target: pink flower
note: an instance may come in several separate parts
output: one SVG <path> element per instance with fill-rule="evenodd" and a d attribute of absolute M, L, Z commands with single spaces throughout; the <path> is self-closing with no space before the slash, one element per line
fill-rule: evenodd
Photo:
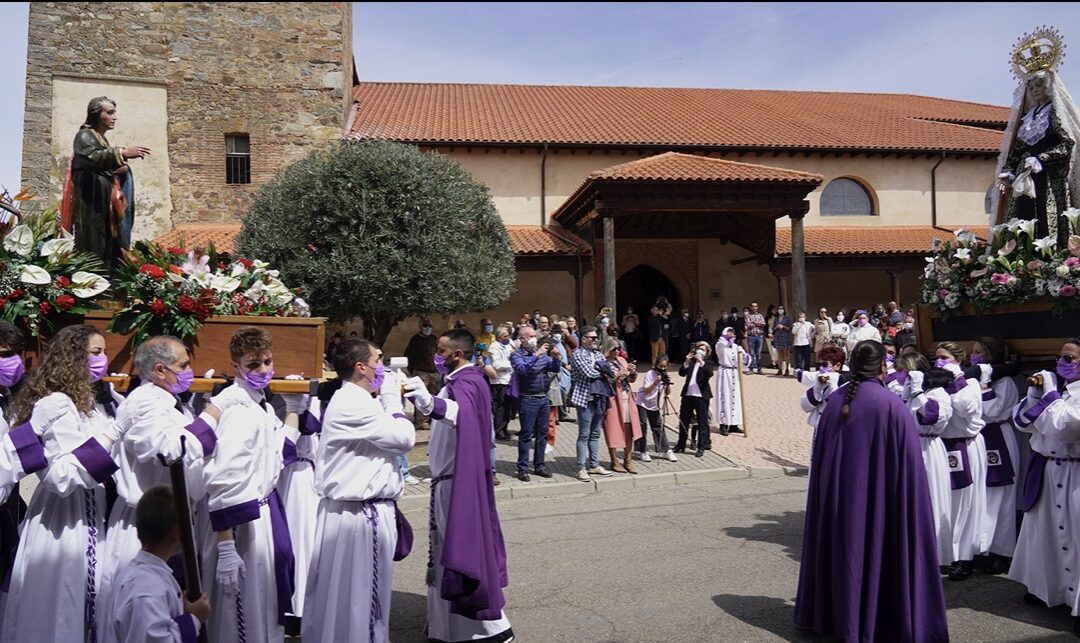
<path fill-rule="evenodd" d="M 938 291 L 938 296 L 943 299 L 947 297 L 951 294 L 949 290 L 943 288 Z"/>
<path fill-rule="evenodd" d="M 1070 297 L 1075 295 L 1078 289 L 1074 286 L 1066 284 L 1059 288 L 1058 295 L 1062 297 Z"/>
<path fill-rule="evenodd" d="M 1080 265 L 1080 258 L 1074 257 L 1070 257 L 1065 260 L 1064 264 L 1071 268 L 1075 268 Z"/>
<path fill-rule="evenodd" d="M 1017 247 L 1017 243 L 1015 239 L 1010 239 L 998 252 L 998 256 L 1005 257 L 1012 253 Z"/>
<path fill-rule="evenodd" d="M 1009 279 L 1009 275 L 1002 273 L 994 273 L 991 278 L 991 282 L 995 284 L 1002 285 L 1007 284 Z"/>

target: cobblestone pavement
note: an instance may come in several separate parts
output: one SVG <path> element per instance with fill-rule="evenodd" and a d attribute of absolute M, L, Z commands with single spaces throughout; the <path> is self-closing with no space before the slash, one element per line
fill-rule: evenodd
<path fill-rule="evenodd" d="M 706 451 L 702 458 L 696 458 L 691 451 L 678 455 L 678 462 L 673 463 L 654 456 L 652 462 L 633 461 L 640 474 L 615 474 L 611 479 L 644 477 L 649 475 L 740 468 L 777 467 L 805 469 L 808 463 L 812 430 L 797 403 L 803 389 L 794 379 L 755 374 L 744 376 L 745 434 L 732 434 L 724 438 L 713 429 L 712 451 Z M 556 442 L 553 452 L 546 455 L 545 462 L 554 477 L 546 479 L 533 475 L 529 483 L 515 479 L 518 444 L 516 436 L 508 441 L 498 440 L 496 450 L 496 470 L 502 489 L 570 482 L 575 482 L 577 425 L 572 407 L 568 419 L 556 427 Z M 669 441 L 673 446 L 677 438 L 679 393 L 683 382 L 676 372 L 672 371 L 673 387 L 671 401 L 672 407 L 665 421 Z M 422 480 L 429 478 L 426 444 L 419 444 L 410 455 L 411 473 Z M 426 495 L 430 490 L 425 480 L 421 485 L 406 486 L 406 496 Z M 606 445 L 601 437 L 601 465 L 611 467 Z M 511 433 L 519 430 L 516 419 L 510 426 Z"/>

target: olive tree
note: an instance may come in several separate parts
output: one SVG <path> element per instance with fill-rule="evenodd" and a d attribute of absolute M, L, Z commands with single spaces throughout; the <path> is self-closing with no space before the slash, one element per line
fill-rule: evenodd
<path fill-rule="evenodd" d="M 236 249 L 244 256 L 266 260 L 279 269 L 284 282 L 301 287 L 313 313 L 338 322 L 360 317 L 366 338 L 381 344 L 395 325 L 408 316 L 488 310 L 504 303 L 514 289 L 514 258 L 508 235 L 485 186 L 477 182 L 453 160 L 437 153 L 424 153 L 412 146 L 384 141 L 343 142 L 311 153 L 261 188 L 244 218 Z"/>

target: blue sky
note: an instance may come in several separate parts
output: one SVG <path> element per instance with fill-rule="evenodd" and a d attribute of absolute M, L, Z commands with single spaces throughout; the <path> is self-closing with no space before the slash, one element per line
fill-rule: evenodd
<path fill-rule="evenodd" d="M 723 4 L 638 3 L 398 4 L 354 3 L 354 45 L 358 74 L 362 80 L 390 81 L 710 87 L 911 93 L 1008 105 L 1014 85 L 1007 62 L 1011 44 L 1024 32 L 1043 24 L 1058 26 L 1074 53 L 1080 50 L 1080 4 L 845 4 L 821 3 Z M 0 106 L 6 117 L 0 121 L 0 185 L 13 188 L 19 181 L 25 72 L 27 3 L 0 3 L 0 22 L 9 26 L 0 45 L 0 59 L 11 62 L 0 67 Z M 1080 54 L 1066 57 L 1062 78 L 1074 94 L 1080 93 Z"/>

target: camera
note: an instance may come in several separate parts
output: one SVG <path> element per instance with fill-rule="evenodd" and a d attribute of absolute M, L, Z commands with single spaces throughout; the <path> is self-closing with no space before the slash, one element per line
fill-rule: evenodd
<path fill-rule="evenodd" d="M 486 351 L 489 346 L 485 343 L 474 343 L 474 353 L 482 353 Z"/>
<path fill-rule="evenodd" d="M 669 374 L 665 371 L 659 371 L 659 379 L 661 384 L 666 387 L 672 385 L 672 381 Z"/>

